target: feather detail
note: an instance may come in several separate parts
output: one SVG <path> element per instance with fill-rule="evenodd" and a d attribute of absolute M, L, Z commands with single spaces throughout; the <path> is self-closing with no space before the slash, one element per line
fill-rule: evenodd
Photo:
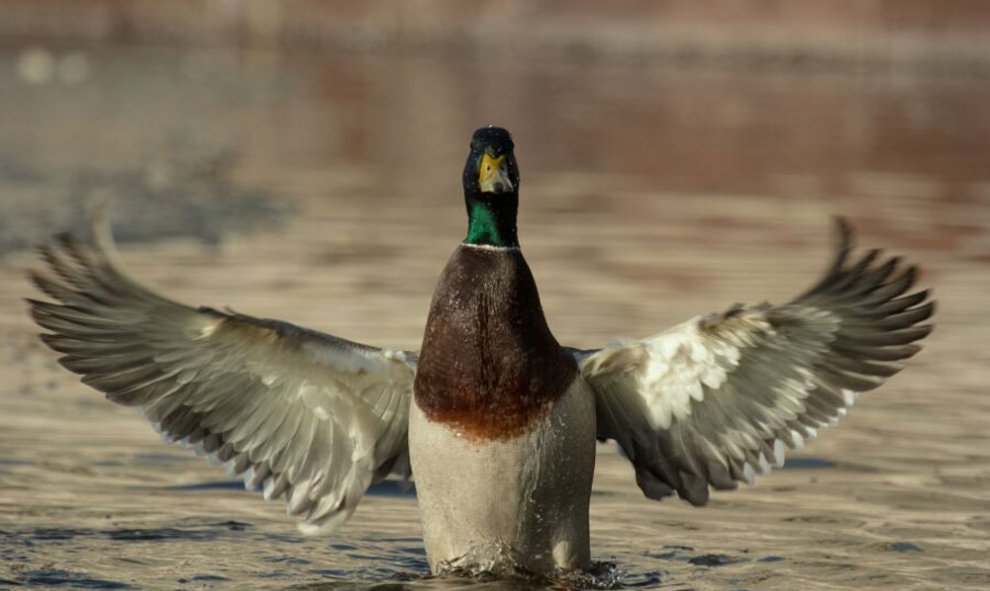
<path fill-rule="evenodd" d="M 55 276 L 33 271 L 30 276 L 39 289 L 57 302 L 28 300 L 33 318 L 44 329 L 43 342 L 62 355 L 59 362 L 116 403 L 139 407 L 167 441 L 183 442 L 242 476 L 248 489 L 263 488 L 266 500 L 287 496 L 287 510 L 312 531 L 342 524 L 352 513 L 367 487 L 396 466 L 404 479 L 410 477 L 406 434 L 416 359 L 412 353 L 378 349 L 282 322 L 182 305 L 144 288 L 120 267 L 108 227 L 94 217 L 94 244 L 85 244 L 70 235 L 62 235 L 38 250 Z"/>
<path fill-rule="evenodd" d="M 784 463 L 785 448 L 799 449 L 820 430 L 837 422 L 862 392 L 874 389 L 903 368 L 903 362 L 921 350 L 917 342 L 932 332 L 932 325 L 919 324 L 931 318 L 935 308 L 927 290 L 903 295 L 915 284 L 915 266 L 900 272 L 901 260 L 895 257 L 882 261 L 880 250 L 872 250 L 851 264 L 852 228 L 843 220 L 837 222 L 839 240 L 834 260 L 827 273 L 804 294 L 785 305 L 734 306 L 724 313 L 704 315 L 645 340 L 621 339 L 595 351 L 570 350 L 596 395 L 599 440 L 615 439 L 635 466 L 637 482 L 647 497 L 656 499 L 674 492 L 696 506 L 708 501 L 708 487 L 731 489 L 740 481 L 751 485 L 757 475 Z"/>

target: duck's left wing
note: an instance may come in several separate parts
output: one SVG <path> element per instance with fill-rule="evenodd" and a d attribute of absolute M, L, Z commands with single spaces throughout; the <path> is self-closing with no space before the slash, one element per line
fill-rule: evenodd
<path fill-rule="evenodd" d="M 597 351 L 573 351 L 582 373 L 595 392 L 599 439 L 615 439 L 635 466 L 637 482 L 647 497 L 658 499 L 676 492 L 680 497 L 698 506 L 708 502 L 709 488 L 734 489 L 740 481 L 752 483 L 755 474 L 783 464 L 785 446 L 794 449 L 843 416 L 860 392 L 875 388 L 903 367 L 903 362 L 921 349 L 915 342 L 930 333 L 931 325 L 919 325 L 933 314 L 934 304 L 925 290 L 905 295 L 916 280 L 913 266 L 900 273 L 896 257 L 875 265 L 880 251 L 871 251 L 856 263 L 849 264 L 852 229 L 840 219 L 838 256 L 825 277 L 800 297 L 785 305 L 736 306 L 726 312 L 699 317 L 649 339 L 616 341 Z"/>
<path fill-rule="evenodd" d="M 368 486 L 392 472 L 409 477 L 407 422 L 416 362 L 413 353 L 373 348 L 284 322 L 183 305 L 149 290 L 130 277 L 117 262 L 107 226 L 94 226 L 95 243 L 87 244 L 65 235 L 40 250 L 56 275 L 33 273 L 35 284 L 57 302 L 29 301 L 34 320 L 48 331 L 41 337 L 53 349 L 63 354 L 59 361 L 117 404 L 139 407 L 165 438 L 194 446 L 199 451 L 224 463 L 250 487 L 263 486 L 266 499 L 285 497 L 288 513 L 301 520 L 304 531 L 337 527 L 351 515 Z"/>

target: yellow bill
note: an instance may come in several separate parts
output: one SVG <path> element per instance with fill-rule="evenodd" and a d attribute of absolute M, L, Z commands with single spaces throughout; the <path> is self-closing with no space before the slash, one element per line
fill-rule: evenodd
<path fill-rule="evenodd" d="M 479 168 L 479 174 L 478 181 L 481 192 L 501 193 L 513 191 L 513 185 L 508 175 L 507 157 L 504 154 L 496 158 L 486 153 L 484 153 Z"/>

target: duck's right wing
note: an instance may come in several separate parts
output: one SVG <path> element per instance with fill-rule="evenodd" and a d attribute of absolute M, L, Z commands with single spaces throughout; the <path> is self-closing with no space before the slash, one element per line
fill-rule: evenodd
<path fill-rule="evenodd" d="M 905 361 L 921 349 L 917 343 L 933 329 L 927 321 L 935 310 L 926 290 L 907 294 L 916 280 L 913 266 L 898 274 L 898 258 L 876 265 L 880 251 L 871 251 L 855 263 L 850 263 L 852 229 L 839 220 L 840 241 L 835 261 L 825 277 L 802 295 L 785 305 L 736 306 L 724 313 L 698 317 L 661 334 L 641 340 L 618 340 L 597 351 L 573 351 L 582 373 L 596 394 L 599 439 L 616 439 L 635 466 L 637 482 L 648 497 L 656 499 L 675 493 L 696 506 L 707 503 L 710 488 L 732 489 L 740 482 L 752 483 L 754 475 L 783 464 L 785 446 L 794 449 L 843 416 L 861 392 L 871 390 L 902 369 Z"/>
<path fill-rule="evenodd" d="M 300 519 L 302 530 L 333 529 L 348 519 L 367 488 L 393 471 L 408 479 L 407 423 L 416 361 L 413 353 L 373 348 L 283 322 L 182 305 L 149 290 L 130 278 L 117 262 L 108 228 L 95 225 L 93 245 L 63 235 L 40 251 L 58 278 L 33 272 L 34 283 L 58 303 L 29 300 L 34 320 L 48 331 L 41 337 L 51 348 L 63 354 L 60 364 L 83 376 L 83 381 L 119 404 L 138 407 L 165 437 L 191 445 L 224 463 L 251 487 L 263 486 L 266 500 L 286 496 L 287 513 Z"/>

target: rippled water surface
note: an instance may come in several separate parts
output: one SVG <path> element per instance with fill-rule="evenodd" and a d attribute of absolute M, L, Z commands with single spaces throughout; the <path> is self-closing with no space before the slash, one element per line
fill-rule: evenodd
<path fill-rule="evenodd" d="M 522 583 L 428 577 L 414 495 L 390 482 L 372 491 L 344 529 L 333 537 L 303 538 L 278 506 L 225 480 L 222 471 L 178 447 L 166 447 L 133 411 L 111 405 L 60 368 L 36 339 L 20 298 L 34 294 L 22 275 L 35 259 L 26 247 L 53 232 L 77 226 L 86 200 L 111 198 L 127 264 L 138 277 L 178 298 L 291 321 L 371 344 L 417 349 L 434 281 L 465 227 L 459 175 L 470 131 L 491 121 L 514 130 L 523 177 L 520 233 L 553 330 L 569 346 L 594 347 L 617 335 L 643 336 L 738 301 L 781 301 L 803 290 L 826 264 L 832 214 L 845 214 L 858 226 L 861 244 L 888 248 L 920 264 L 940 303 L 936 332 L 905 372 L 862 399 L 846 419 L 751 489 L 716 494 L 703 510 L 675 500 L 654 504 L 641 496 L 627 463 L 609 446 L 601 446 L 592 507 L 592 553 L 601 564 L 593 582 L 645 589 L 983 589 L 990 586 L 990 418 L 987 296 L 990 292 L 990 86 L 985 79 L 868 74 L 702 71 L 604 60 L 551 61 L 464 57 L 186 52 L 99 48 L 77 53 L 53 49 L 54 64 L 73 54 L 74 74 L 29 84 L 20 51 L 0 51 L 0 531 L 0 587 L 118 589 L 513 589 Z"/>

